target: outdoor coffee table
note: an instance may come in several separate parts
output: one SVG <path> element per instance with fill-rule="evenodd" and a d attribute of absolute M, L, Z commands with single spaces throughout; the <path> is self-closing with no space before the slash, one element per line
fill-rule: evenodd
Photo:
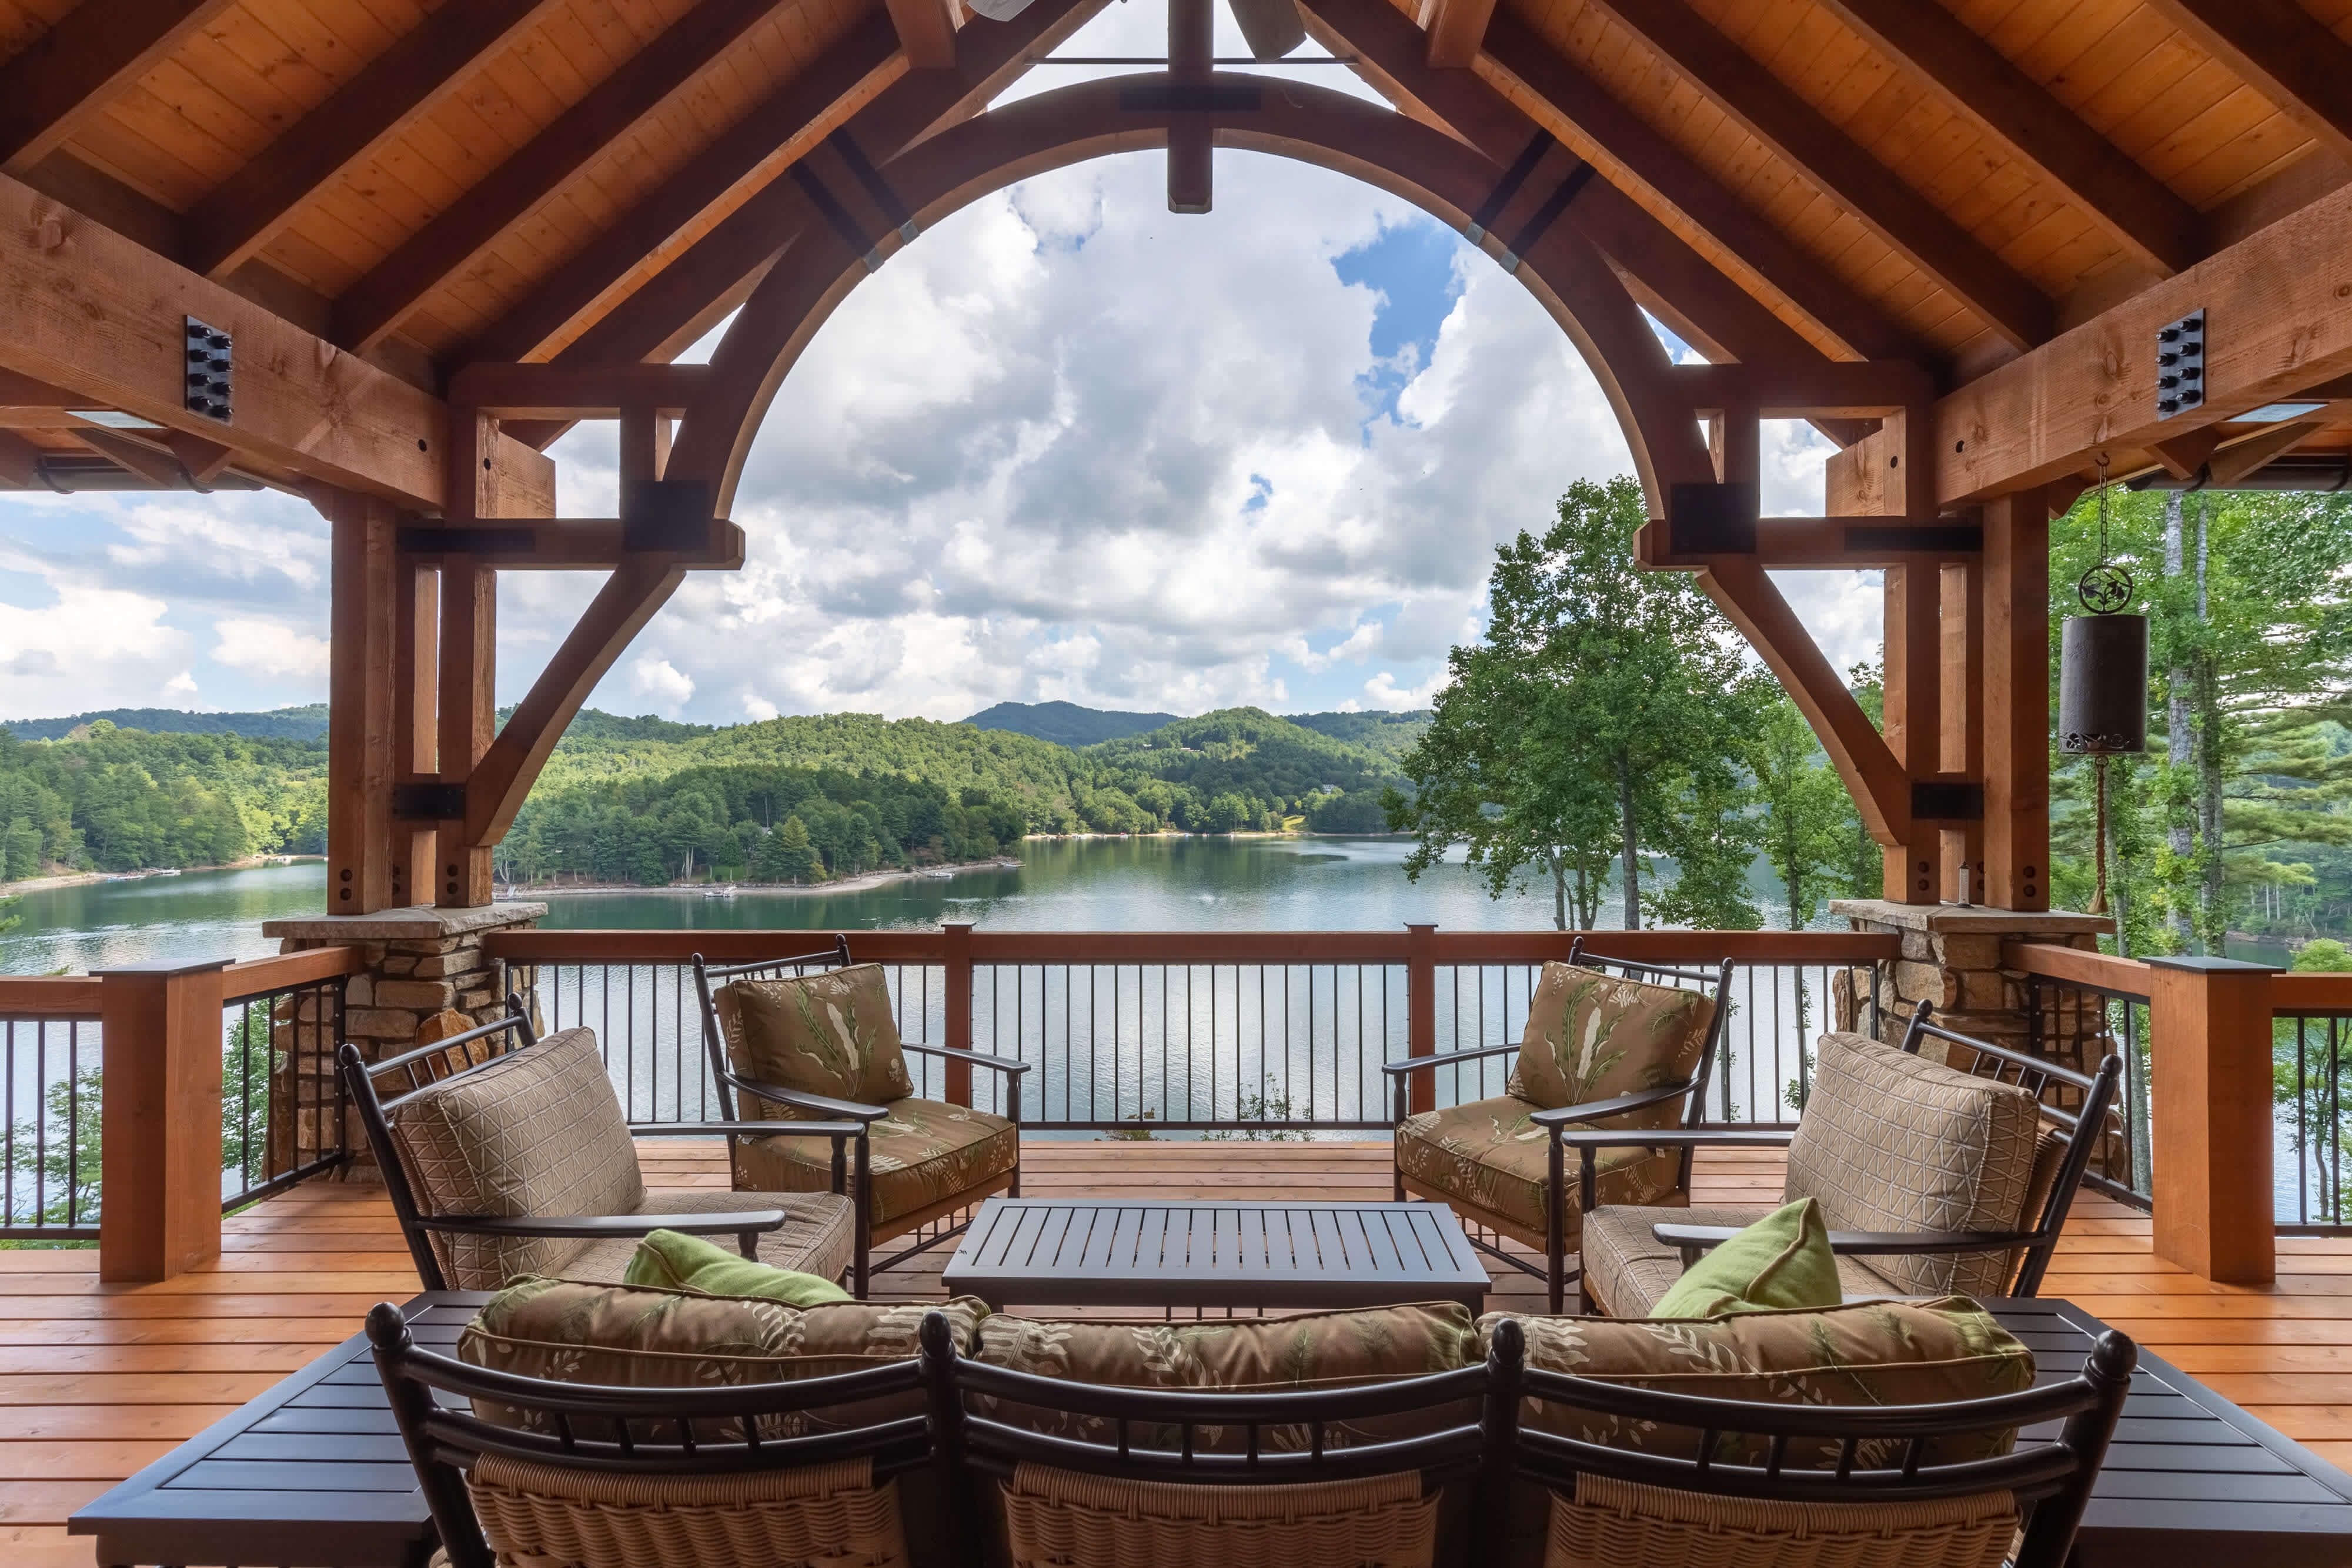
<path fill-rule="evenodd" d="M 997 1308 L 1008 1303 L 1142 1308 L 1245 1309 L 1371 1306 L 1428 1301 L 1459 1301 L 1475 1314 L 1482 1310 L 1490 1280 L 1449 1207 L 1433 1202 L 1278 1203 L 1077 1201 L 994 1197 L 987 1199 L 941 1275 L 950 1293 L 975 1295 Z"/>
<path fill-rule="evenodd" d="M 362 1334 L 350 1339 L 72 1515 L 70 1533 L 93 1538 L 99 1565 L 270 1563 L 298 1568 L 423 1568 L 438 1542 Z M 2192 1561 L 2275 1568 L 2336 1568 L 2352 1560 L 2352 1478 L 2146 1351 L 2077 1538 L 2077 1568 L 2150 1568 Z M 1997 1319 L 2035 1351 L 2045 1381 L 2076 1371 L 2103 1322 L 2062 1300 L 1989 1301 Z M 431 1291 L 410 1300 L 404 1309 L 419 1343 L 447 1349 L 488 1293 Z"/>

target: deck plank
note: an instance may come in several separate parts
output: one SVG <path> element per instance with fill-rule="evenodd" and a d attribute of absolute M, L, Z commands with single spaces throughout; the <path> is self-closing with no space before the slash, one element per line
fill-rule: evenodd
<path fill-rule="evenodd" d="M 89 1543 L 62 1535 L 65 1513 L 353 1332 L 373 1301 L 404 1299 L 419 1288 L 379 1187 L 316 1182 L 269 1200 L 225 1222 L 225 1254 L 216 1263 L 161 1285 L 115 1286 L 98 1281 L 94 1249 L 0 1251 L 0 1560 L 54 1568 L 89 1568 Z M 2352 1462 L 2352 1239 L 2283 1239 L 2279 1283 L 2268 1289 L 2210 1285 L 2152 1256 L 2147 1218 L 2093 1194 L 2078 1203 L 2045 1288 L 2138 1337 L 2159 1354 L 2336 1463 Z M 1031 1197 L 1119 1197 L 1162 1201 L 1254 1199 L 1381 1201 L 1391 1196 L 1388 1143 L 1152 1142 L 1037 1138 L 1024 1143 L 1024 1192 Z M 1700 1204 L 1765 1204 L 1780 1195 L 1779 1159 L 1746 1152 L 1700 1158 L 1693 1195 Z M 666 1140 L 646 1149 L 649 1185 L 725 1186 L 725 1164 L 718 1146 Z M 946 1246 L 877 1277 L 876 1295 L 889 1300 L 938 1300 Z M 1541 1311 L 1541 1282 L 1497 1266 L 1489 1310 Z"/>

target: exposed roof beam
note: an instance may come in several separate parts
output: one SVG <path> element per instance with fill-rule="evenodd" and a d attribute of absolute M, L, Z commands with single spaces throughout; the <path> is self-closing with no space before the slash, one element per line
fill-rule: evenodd
<path fill-rule="evenodd" d="M 2143 259 L 2169 273 L 2183 270 L 2203 256 L 2202 223 L 2197 210 L 2090 126 L 1942 5 L 1910 0 L 1822 0 L 1823 4 L 1881 51 L 1915 83 L 1937 92 L 2011 152 L 2069 192 L 2107 235 Z"/>
<path fill-rule="evenodd" d="M 2294 0 L 2150 0 L 2153 6 L 2339 155 L 2352 158 L 2352 48 Z"/>
<path fill-rule="evenodd" d="M 613 419 L 635 408 L 667 413 L 685 411 L 712 377 L 707 365 L 504 363 L 482 361 L 469 364 L 451 377 L 448 390 L 451 404 L 509 419 Z"/>
<path fill-rule="evenodd" d="M 2189 455 L 2181 439 L 2268 402 L 2288 400 L 2352 371 L 2352 290 L 2342 296 L 2340 269 L 2314 260 L 2352 256 L 2352 187 L 2345 188 L 1937 400 L 1928 440 L 1915 448 L 1933 463 L 1930 500 L 1939 506 L 2012 493 L 2089 469 L 2100 450 L 2121 455 L 2163 442 Z M 2210 341 L 2204 371 L 2205 402 L 2197 412 L 2162 420 L 2157 409 L 2157 333 L 2164 325 L 2200 307 L 2215 321 L 2236 324 Z M 1853 511 L 1841 497 L 1865 490 L 1904 448 L 1898 434 L 1889 430 L 1831 457 L 1827 470 L 1831 510 Z"/>
<path fill-rule="evenodd" d="M 504 48 L 518 33 L 559 0 L 469 0 L 444 5 L 396 41 L 334 93 L 211 192 L 188 216 L 184 254 L 192 268 L 222 277 L 261 249 L 304 203 L 347 168 L 442 103 L 467 79 L 474 67 Z"/>
<path fill-rule="evenodd" d="M 1902 326 L 1791 242 L 1781 231 L 1720 186 L 1710 174 L 1535 34 L 1531 27 L 1506 7 L 1494 16 L 1484 41 L 1487 60 L 1622 163 L 1627 172 L 1752 269 L 1763 283 L 1864 359 L 1922 358 L 1923 349 Z"/>
<path fill-rule="evenodd" d="M 115 93 L 150 70 L 189 37 L 234 4 L 236 0 L 82 0 L 81 4 L 0 68 L 0 166 L 14 173 L 59 148 Z"/>
<path fill-rule="evenodd" d="M 957 63 L 956 37 L 961 19 L 960 0 L 886 0 L 887 9 L 910 67 L 920 69 L 950 68 Z"/>
<path fill-rule="evenodd" d="M 604 152 L 610 145 L 697 78 L 756 25 L 777 10 L 782 0 L 703 0 L 443 212 L 427 223 L 344 291 L 334 305 L 335 337 L 347 347 L 364 352 L 389 333 L 424 299 L 468 265 L 506 230 Z"/>
<path fill-rule="evenodd" d="M 7 431 L 0 430 L 0 484 L 16 488 L 31 488 L 40 484 L 38 464 L 42 454 L 41 449 Z"/>
<path fill-rule="evenodd" d="M 1810 361 L 1821 357 L 1800 333 L 1707 262 L 1651 214 L 1603 180 L 1587 183 L 1563 215 L 1655 298 L 1676 331 L 1693 329 L 1714 347 L 1743 360 L 1786 357 Z M 1447 128 L 1506 170 L 1518 162 L 1543 128 L 1476 73 L 1427 66 L 1422 35 L 1388 0 L 1304 0 L 1300 8 L 1312 33 L 1336 54 L 1354 56 L 1357 72 L 1391 101 L 1410 104 L 1420 117 Z"/>
<path fill-rule="evenodd" d="M 784 166 L 778 153 L 820 125 L 841 99 L 861 89 L 878 73 L 893 68 L 900 57 L 897 36 L 887 16 L 877 11 L 867 16 L 617 221 L 551 272 L 460 357 L 516 361 L 533 355 L 642 266 L 646 257 L 740 186 L 763 184 Z"/>
<path fill-rule="evenodd" d="M 1883 165 L 1743 49 L 1678 0 L 1594 0 L 1712 102 L 1801 172 L 2017 348 L 2029 348 L 2050 337 L 2054 311 L 2047 296 L 1927 199 Z"/>
<path fill-rule="evenodd" d="M 1434 68 L 1465 68 L 1474 65 L 1496 7 L 1496 0 L 1433 0 L 1423 26 L 1427 36 L 1426 63 Z"/>

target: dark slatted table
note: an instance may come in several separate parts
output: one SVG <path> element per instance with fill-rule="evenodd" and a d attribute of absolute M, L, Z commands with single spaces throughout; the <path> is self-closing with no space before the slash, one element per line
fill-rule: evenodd
<path fill-rule="evenodd" d="M 1008 1303 L 1151 1308 L 1279 1308 L 1385 1305 L 1434 1300 L 1462 1301 L 1474 1314 L 1482 1309 L 1490 1279 L 1451 1210 L 1438 1203 L 1146 1203 L 989 1198 L 941 1274 L 947 1289 L 1001 1307 Z"/>
<path fill-rule="evenodd" d="M 103 1565 L 275 1563 L 293 1568 L 419 1568 L 437 1542 L 362 1335 L 350 1340 L 73 1515 L 69 1531 L 96 1538 L 96 1561 Z M 2145 1354 L 2077 1543 L 2081 1568 L 2166 1568 L 2178 1563 L 2319 1568 L 2352 1563 L 2352 1479 L 2156 1357 Z M 2071 1375 L 2104 1323 L 2063 1301 L 2004 1301 L 1990 1303 L 2000 1321 L 2034 1350 L 2045 1379 Z M 418 1296 L 404 1308 L 420 1343 L 447 1347 L 486 1294 L 446 1291 Z"/>

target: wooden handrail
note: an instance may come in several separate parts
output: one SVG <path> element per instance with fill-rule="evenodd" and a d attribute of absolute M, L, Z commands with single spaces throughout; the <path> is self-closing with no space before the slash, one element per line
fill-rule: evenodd
<path fill-rule="evenodd" d="M 2273 975 L 2271 982 L 2273 1015 L 2352 1013 L 2352 973 L 2284 973 Z"/>
<path fill-rule="evenodd" d="M 2138 960 L 2120 957 L 2095 951 L 2033 942 L 2009 942 L 2002 945 L 2002 965 L 2029 975 L 2117 992 L 2145 1001 L 2151 996 L 2152 977 L 2148 966 Z"/>
<path fill-rule="evenodd" d="M 225 1000 L 234 1002 L 262 994 L 326 979 L 364 972 L 365 966 L 359 949 L 337 946 L 299 951 L 232 964 L 224 970 Z"/>
<path fill-rule="evenodd" d="M 0 977 L 0 1019 L 80 1017 L 97 1019 L 102 1011 L 102 982 L 95 977 Z"/>
<path fill-rule="evenodd" d="M 1038 932 L 973 930 L 969 937 L 971 960 L 976 964 L 1404 964 L 1410 956 L 1407 932 Z M 725 929 L 721 930 L 530 930 L 492 932 L 483 938 L 487 955 L 513 963 L 676 963 L 698 952 L 717 962 L 746 962 L 780 954 L 817 951 L 833 942 L 833 931 Z M 1893 959 L 1900 956 L 1900 938 L 1889 933 L 1717 931 L 1590 932 L 1587 941 L 1613 956 L 1656 960 L 1833 965 Z M 1443 965 L 1538 963 L 1566 957 L 1576 933 L 1438 931 L 1433 936 L 1434 960 Z M 948 938 L 941 931 L 849 932 L 852 958 L 861 962 L 939 964 L 948 960 Z"/>

